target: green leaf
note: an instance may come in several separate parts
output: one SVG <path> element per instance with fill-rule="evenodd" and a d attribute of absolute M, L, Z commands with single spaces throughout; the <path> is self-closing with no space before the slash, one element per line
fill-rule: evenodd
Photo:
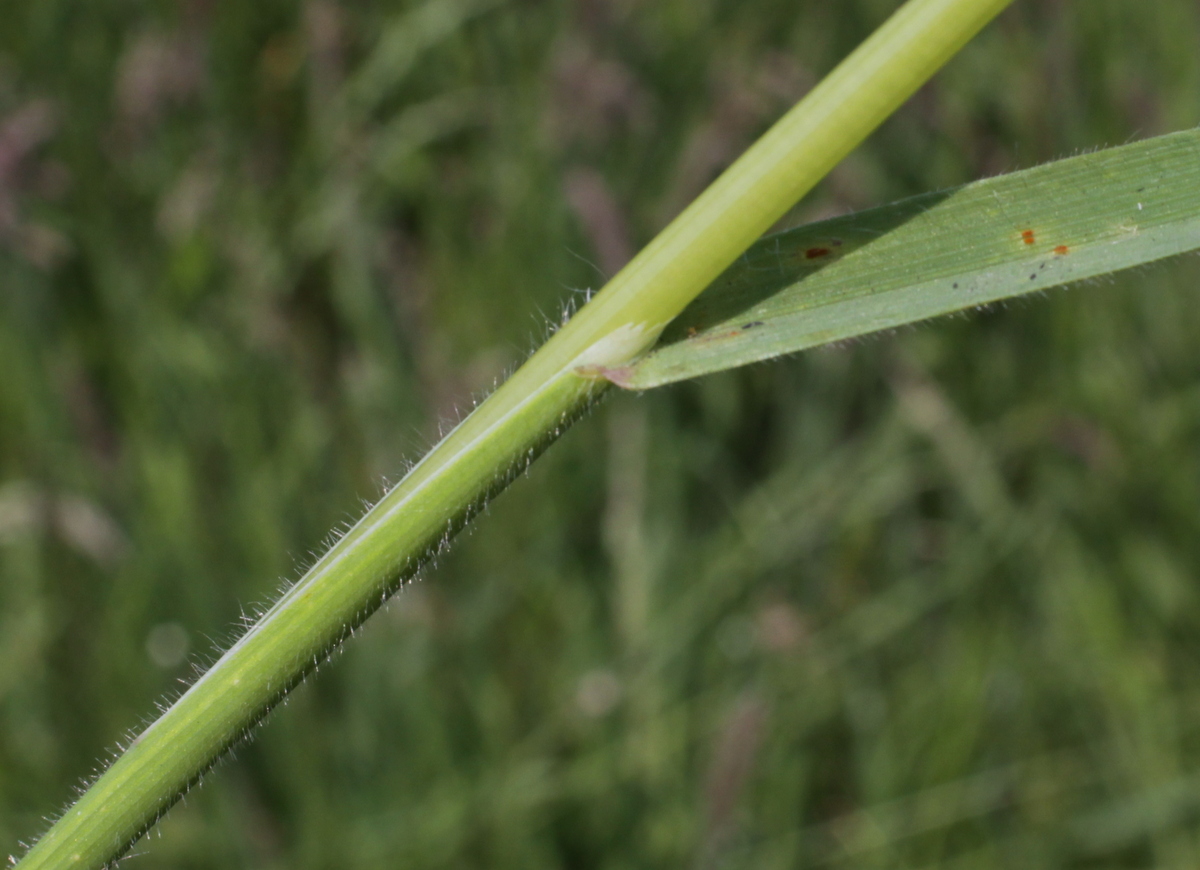
<path fill-rule="evenodd" d="M 646 389 L 1097 276 L 1200 248 L 1200 131 L 1186 131 L 1076 157 L 769 236 L 752 247 L 672 322 L 653 351 L 630 365 L 604 371 L 609 380 L 626 389 Z"/>

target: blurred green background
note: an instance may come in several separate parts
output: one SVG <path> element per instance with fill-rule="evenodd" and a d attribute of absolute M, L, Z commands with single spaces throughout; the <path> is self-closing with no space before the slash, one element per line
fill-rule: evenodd
<path fill-rule="evenodd" d="M 1110 868 L 1200 867 L 1200 266 L 1194 257 L 1026 302 L 636 396 L 610 397 L 501 497 L 446 557 L 400 595 L 138 846 L 130 868 Z M 362 2 L 14 0 L 0 5 L 0 854 L 19 853 L 119 742 L 236 634 L 240 615 L 264 603 L 451 423 L 745 147 L 898 5 L 894 0 L 366 0 Z M 1192 0 L 1020 0 L 791 214 L 791 225 L 1200 122 L 1200 5 Z"/>

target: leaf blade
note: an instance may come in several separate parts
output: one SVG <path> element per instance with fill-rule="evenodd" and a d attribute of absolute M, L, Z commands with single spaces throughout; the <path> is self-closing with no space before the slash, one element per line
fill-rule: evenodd
<path fill-rule="evenodd" d="M 1098 276 L 1200 248 L 1200 130 L 1192 130 L 1083 155 L 776 234 L 759 241 L 681 314 L 650 353 L 626 367 L 604 373 L 625 389 L 646 389 Z"/>

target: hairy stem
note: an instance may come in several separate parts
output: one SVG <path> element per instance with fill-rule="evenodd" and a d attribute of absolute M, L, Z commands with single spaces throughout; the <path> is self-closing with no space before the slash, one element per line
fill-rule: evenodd
<path fill-rule="evenodd" d="M 630 361 L 651 346 L 665 325 L 1011 0 L 911 0 L 753 146 L 491 396 L 442 441 L 363 518 L 157 721 L 147 728 L 26 855 L 21 868 L 101 867 L 119 857 L 233 744 L 244 737 L 267 712 L 521 470 L 607 388 L 595 373 Z"/>

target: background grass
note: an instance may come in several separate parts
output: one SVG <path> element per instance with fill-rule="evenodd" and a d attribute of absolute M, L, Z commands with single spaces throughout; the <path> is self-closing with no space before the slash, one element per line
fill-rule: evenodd
<path fill-rule="evenodd" d="M 1195 258 L 1004 308 L 604 404 L 499 500 L 439 566 L 400 596 L 157 829 L 128 866 L 205 868 L 542 867 L 1195 867 L 1200 861 L 1200 360 Z M 541 338 L 549 319 L 596 286 L 896 5 L 880 1 L 701 0 L 334 4 L 18 0 L 0 8 L 0 847 L 15 854 L 117 741 L 235 632 L 239 617 L 297 574 L 330 528 L 348 520 Z M 1189 0 L 1018 3 L 792 214 L 796 223 L 1200 122 L 1200 7 Z"/>

